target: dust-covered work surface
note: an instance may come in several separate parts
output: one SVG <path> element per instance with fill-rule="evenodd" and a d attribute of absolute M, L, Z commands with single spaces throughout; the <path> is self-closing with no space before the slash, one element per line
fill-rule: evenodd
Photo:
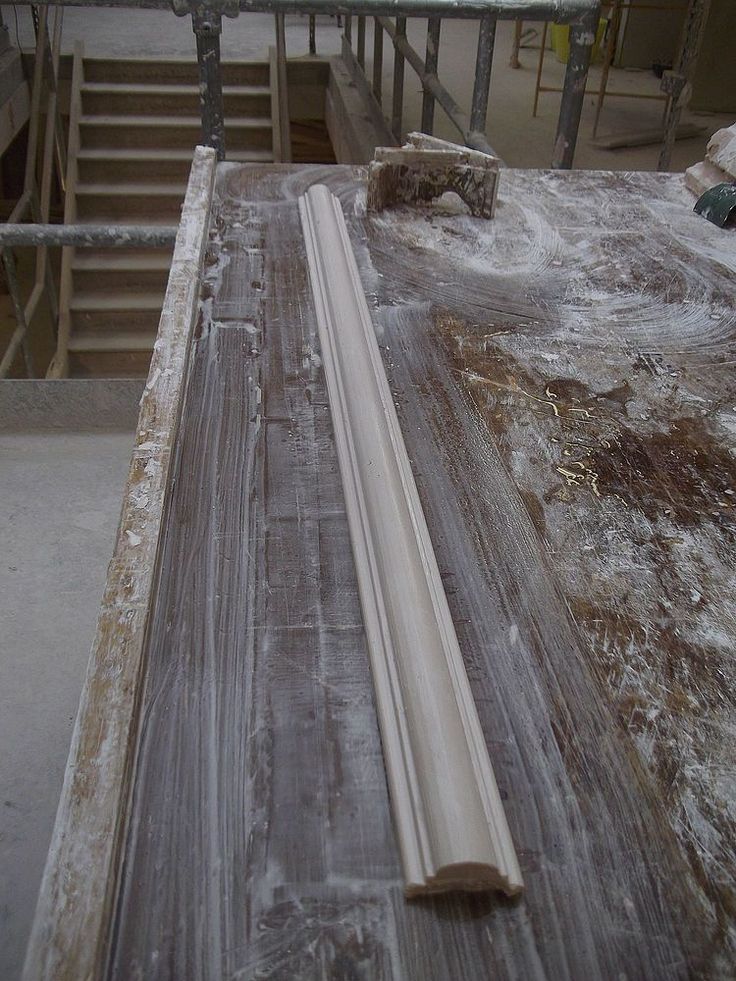
<path fill-rule="evenodd" d="M 200 323 L 192 354 L 151 630 L 133 797 L 109 953 L 109 975 L 214 978 L 549 978 L 726 976 L 733 961 L 735 885 L 734 576 L 736 409 L 736 237 L 691 214 L 692 202 L 677 176 L 504 171 L 495 221 L 473 219 L 451 205 L 365 217 L 363 172 L 342 167 L 222 167 Z M 478 709 L 527 885 L 523 899 L 440 897 L 408 903 L 403 898 L 355 580 L 296 197 L 314 182 L 327 182 L 343 204 Z"/>

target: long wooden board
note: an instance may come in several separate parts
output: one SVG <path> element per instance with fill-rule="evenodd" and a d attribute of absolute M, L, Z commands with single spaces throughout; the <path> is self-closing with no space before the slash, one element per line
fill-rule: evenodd
<path fill-rule="evenodd" d="M 215 151 L 200 147 L 195 152 L 150 371 L 143 395 L 134 452 L 124 496 L 120 524 L 70 750 L 70 755 L 23 974 L 26 979 L 75 979 L 99 977 L 106 942 L 111 900 L 117 874 L 120 838 L 124 828 L 140 711 L 139 688 L 145 674 L 144 645 L 148 628 L 152 588 L 158 566 L 160 534 L 165 520 L 165 501 L 181 412 L 188 352 L 198 306 L 200 277 L 208 231 L 215 170 Z"/>

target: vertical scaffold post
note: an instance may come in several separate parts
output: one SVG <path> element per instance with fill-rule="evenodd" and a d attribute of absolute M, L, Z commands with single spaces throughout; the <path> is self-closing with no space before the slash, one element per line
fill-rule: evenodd
<path fill-rule="evenodd" d="M 496 18 L 490 15 L 485 15 L 480 19 L 474 85 L 471 105 L 470 124 L 471 133 L 480 135 L 485 139 L 485 134 L 492 64 L 495 43 L 496 29 Z"/>
<path fill-rule="evenodd" d="M 396 139 L 401 143 L 402 135 L 403 103 L 405 59 L 394 41 L 394 67 L 391 129 Z M 396 16 L 396 38 L 406 38 L 406 17 Z"/>
<path fill-rule="evenodd" d="M 436 77 L 438 68 L 438 61 L 441 25 L 441 18 L 437 17 L 428 18 L 425 64 L 425 73 Z M 425 88 L 423 93 L 421 130 L 428 135 L 433 135 L 435 99 L 433 94 Z"/>
<path fill-rule="evenodd" d="M 578 22 L 570 25 L 570 50 L 565 77 L 552 162 L 552 169 L 568 169 L 572 167 L 583 105 L 588 72 L 600 14 L 600 5 L 596 5 L 594 9 L 585 13 Z"/>
<path fill-rule="evenodd" d="M 196 37 L 199 72 L 199 95 L 202 126 L 202 143 L 215 149 L 218 160 L 225 160 L 224 116 L 220 54 L 221 14 L 208 10 L 205 6 L 192 11 L 193 29 Z"/>

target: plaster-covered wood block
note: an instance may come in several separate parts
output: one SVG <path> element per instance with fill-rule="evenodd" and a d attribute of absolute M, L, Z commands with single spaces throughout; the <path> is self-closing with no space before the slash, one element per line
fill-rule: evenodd
<path fill-rule="evenodd" d="M 412 133 L 403 147 L 377 147 L 368 172 L 367 210 L 377 212 L 396 205 L 433 201 L 449 190 L 458 194 L 474 216 L 490 219 L 494 214 L 498 190 L 499 160 L 487 154 L 419 133 Z"/>
<path fill-rule="evenodd" d="M 731 126 L 717 131 L 709 141 L 706 155 L 708 161 L 725 172 L 726 176 L 725 180 L 736 180 L 736 122 Z"/>

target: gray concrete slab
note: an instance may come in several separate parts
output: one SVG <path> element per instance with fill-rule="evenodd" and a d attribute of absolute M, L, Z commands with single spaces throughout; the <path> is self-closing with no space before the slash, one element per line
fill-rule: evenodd
<path fill-rule="evenodd" d="M 126 428 L 82 429 L 79 382 L 69 383 L 70 418 L 76 418 L 78 429 L 40 429 L 40 415 L 25 431 L 13 422 L 11 385 L 21 401 L 28 397 L 20 382 L 0 383 L 0 484 L 0 816 L 0 978 L 9 981 L 19 978 L 60 792 L 74 720 L 119 516 L 122 493 L 133 443 L 130 405 L 113 398 L 114 412 L 106 415 L 99 407 L 104 402 L 88 381 L 89 406 L 98 405 L 94 424 L 114 425 L 115 414 Z M 64 417 L 63 389 L 35 395 L 50 402 L 47 428 Z M 139 386 L 128 389 L 135 409 Z"/>

